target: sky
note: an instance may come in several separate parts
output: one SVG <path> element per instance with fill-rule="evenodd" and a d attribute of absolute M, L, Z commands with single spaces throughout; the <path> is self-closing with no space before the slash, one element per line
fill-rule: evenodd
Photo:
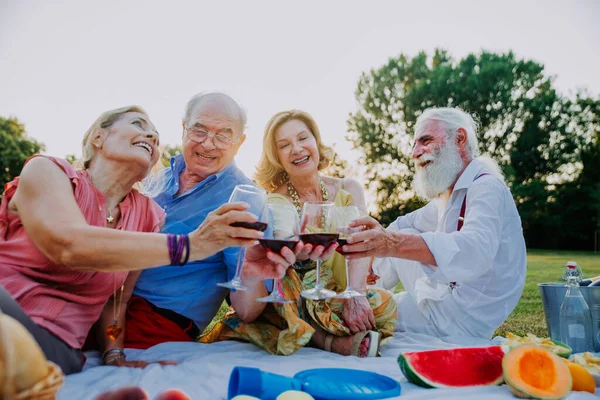
<path fill-rule="evenodd" d="M 238 164 L 250 177 L 260 156 L 263 130 L 269 118 L 279 111 L 294 108 L 309 112 L 316 120 L 326 143 L 334 144 L 341 157 L 355 166 L 359 154 L 346 139 L 348 115 L 357 109 L 354 94 L 361 73 L 381 67 L 389 58 L 403 53 L 409 56 L 443 47 L 456 58 L 484 50 L 499 52 L 514 51 L 519 58 L 531 59 L 544 64 L 549 75 L 556 76 L 556 87 L 566 94 L 585 87 L 596 97 L 600 92 L 600 1 L 444 1 L 273 1 L 139 1 L 111 0 L 95 1 L 73 0 L 56 1 L 0 0 L 0 117 L 16 117 L 25 125 L 28 135 L 45 144 L 47 154 L 60 157 L 70 154 L 81 155 L 80 144 L 85 132 L 102 111 L 136 103 L 145 108 L 159 131 L 162 143 L 175 145 L 181 142 L 181 119 L 187 99 L 199 92 L 218 90 L 234 96 L 248 112 L 247 138 L 236 159 Z"/>

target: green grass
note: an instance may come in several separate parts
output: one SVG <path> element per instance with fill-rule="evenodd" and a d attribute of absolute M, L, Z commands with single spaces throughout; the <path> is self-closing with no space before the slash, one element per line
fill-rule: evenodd
<path fill-rule="evenodd" d="M 581 266 L 585 277 L 592 277 L 600 275 L 600 253 L 572 251 L 530 250 L 527 255 L 527 276 L 525 286 L 520 300 L 515 309 L 508 318 L 496 331 L 494 335 L 504 336 L 508 331 L 522 336 L 528 333 L 532 333 L 539 337 L 548 337 L 548 332 L 545 319 L 540 291 L 538 285 L 539 283 L 560 282 L 566 261 L 575 261 Z M 404 290 L 400 284 L 394 291 L 398 292 Z"/>
<path fill-rule="evenodd" d="M 547 337 L 548 333 L 543 310 L 541 294 L 537 284 L 548 282 L 559 282 L 565 265 L 567 261 L 575 261 L 581 266 L 585 277 L 592 277 L 600 275 L 600 254 L 591 252 L 536 250 L 529 250 L 527 257 L 527 277 L 522 296 L 516 308 L 506 321 L 496 331 L 496 335 L 505 336 L 506 332 L 510 332 L 521 335 L 532 333 L 540 337 Z"/>

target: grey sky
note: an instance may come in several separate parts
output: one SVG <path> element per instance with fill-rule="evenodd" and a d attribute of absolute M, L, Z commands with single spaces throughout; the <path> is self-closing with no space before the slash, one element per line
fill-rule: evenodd
<path fill-rule="evenodd" d="M 563 92 L 586 86 L 596 96 L 600 91 L 600 1 L 467 1 L 309 1 L 295 2 L 273 1 L 100 1 L 65 0 L 60 2 L 0 0 L 0 116 L 15 116 L 24 123 L 29 134 L 46 145 L 48 154 L 63 157 L 70 152 L 80 156 L 80 142 L 85 131 L 101 111 L 129 104 L 138 104 L 146 108 L 161 134 L 161 142 L 173 145 L 180 142 L 183 106 L 194 93 L 207 90 L 222 90 L 238 99 L 247 109 L 249 118 L 248 137 L 237 158 L 239 165 L 251 176 L 260 154 L 262 131 L 269 117 L 281 110 L 295 108 L 306 110 L 315 117 L 327 142 L 334 143 L 344 159 L 354 162 L 357 155 L 345 140 L 347 115 L 355 109 L 354 92 L 360 73 L 380 66 L 390 57 L 403 53 L 413 56 L 422 49 L 430 53 L 437 47 L 445 48 L 456 58 L 484 49 L 494 51 L 514 51 L 518 56 L 544 63 L 549 74 L 558 76 L 556 83 Z"/>

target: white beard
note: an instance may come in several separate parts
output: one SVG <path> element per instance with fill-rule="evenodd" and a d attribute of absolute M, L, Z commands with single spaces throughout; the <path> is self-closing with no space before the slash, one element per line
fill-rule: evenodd
<path fill-rule="evenodd" d="M 448 140 L 443 146 L 436 150 L 431 154 L 423 154 L 418 160 L 419 163 L 426 161 L 431 161 L 431 163 L 423 167 L 416 166 L 416 171 L 413 182 L 413 188 L 418 195 L 428 200 L 433 200 L 448 190 L 456 179 L 463 167 L 463 161 L 460 156 L 456 143 L 452 140 Z"/>

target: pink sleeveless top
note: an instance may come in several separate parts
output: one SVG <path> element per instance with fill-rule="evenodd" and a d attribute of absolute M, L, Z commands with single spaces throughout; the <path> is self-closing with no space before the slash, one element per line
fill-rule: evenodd
<path fill-rule="evenodd" d="M 27 235 L 19 217 L 8 211 L 8 204 L 17 189 L 19 177 L 6 184 L 4 195 L 0 204 L 0 283 L 13 297 L 36 324 L 45 328 L 74 348 L 81 348 L 92 325 L 99 319 L 102 309 L 113 292 L 115 276 L 118 289 L 127 277 L 127 272 L 111 273 L 80 271 L 53 264 L 36 246 Z M 158 232 L 165 214 L 163 210 L 152 200 L 141 194 L 136 190 L 132 190 L 120 205 L 121 217 L 116 229 L 143 232 Z M 71 180 L 75 199 L 88 224 L 94 226 L 105 226 L 106 217 L 103 211 L 99 211 L 99 203 L 105 210 L 105 196 L 91 184 L 86 171 L 76 170 L 65 160 L 47 157 L 59 166 Z"/>

